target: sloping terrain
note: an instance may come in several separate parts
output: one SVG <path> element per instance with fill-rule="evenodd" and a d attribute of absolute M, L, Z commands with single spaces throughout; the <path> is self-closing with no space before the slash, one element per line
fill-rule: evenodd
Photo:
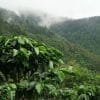
<path fill-rule="evenodd" d="M 31 13 L 23 13 L 19 15 L 11 11 L 6 10 L 4 9 L 0 9 L 0 35 L 5 35 L 9 36 L 14 35 L 26 35 L 30 37 L 32 37 L 39 41 L 42 41 L 50 46 L 52 46 L 60 50 L 64 53 L 64 59 L 65 63 L 73 62 L 70 64 L 74 64 L 77 63 L 84 67 L 87 67 L 94 70 L 100 70 L 100 57 L 98 54 L 100 54 L 98 44 L 99 46 L 99 27 L 96 26 L 98 29 L 97 33 L 95 33 L 95 28 L 93 24 L 92 19 L 87 22 L 87 19 L 79 20 L 79 22 L 75 21 L 69 21 L 54 25 L 53 25 L 51 29 L 46 28 L 48 27 L 40 26 L 39 24 L 41 20 L 41 17 L 33 14 Z M 87 26 L 90 21 L 92 23 L 91 27 L 86 30 L 85 27 L 87 28 L 88 27 L 84 25 L 86 24 Z M 94 30 L 94 35 L 92 34 L 93 32 Z M 95 42 L 92 41 L 94 41 L 93 38 L 95 39 Z M 97 48 L 98 47 L 98 50 Z"/>
<path fill-rule="evenodd" d="M 100 55 L 100 18 L 99 16 L 97 17 L 93 17 L 87 18 L 76 20 L 71 20 L 56 24 L 51 26 L 51 29 L 58 33 L 73 43 L 74 43 L 82 47 L 83 48 L 87 49 L 91 52 L 96 53 L 94 54 Z"/>

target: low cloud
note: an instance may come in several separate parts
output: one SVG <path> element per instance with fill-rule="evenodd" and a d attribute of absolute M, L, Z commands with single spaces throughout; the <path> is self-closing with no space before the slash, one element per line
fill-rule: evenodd
<path fill-rule="evenodd" d="M 0 0 L 0 7 L 6 8 L 14 11 L 17 12 L 21 9 L 38 10 L 51 14 L 55 16 L 59 16 L 73 18 L 80 18 L 94 16 L 99 16 L 100 14 L 100 0 Z"/>

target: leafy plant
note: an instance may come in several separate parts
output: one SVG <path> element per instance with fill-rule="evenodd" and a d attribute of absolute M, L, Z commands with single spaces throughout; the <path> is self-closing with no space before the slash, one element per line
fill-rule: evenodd
<path fill-rule="evenodd" d="M 0 37 L 0 100 L 21 100 L 25 99 L 30 100 L 45 100 L 49 99 L 54 100 L 93 100 L 98 100 L 100 91 L 99 82 L 99 74 L 94 73 L 85 68 L 82 68 L 78 66 L 74 66 L 64 65 L 62 58 L 63 54 L 59 51 L 51 47 L 49 47 L 42 43 L 36 41 L 30 38 L 28 38 L 23 36 L 19 36 L 9 37 L 9 38 L 2 36 L 4 37 Z"/>

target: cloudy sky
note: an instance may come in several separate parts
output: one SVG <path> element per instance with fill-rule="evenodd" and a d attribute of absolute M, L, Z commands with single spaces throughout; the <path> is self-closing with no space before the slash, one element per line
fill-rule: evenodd
<path fill-rule="evenodd" d="M 92 16 L 100 16 L 100 0 L 0 0 L 0 7 L 6 8 L 11 10 L 18 11 L 22 9 L 30 10 L 34 10 L 41 11 L 57 16 L 60 16 L 74 18 L 80 18 Z"/>

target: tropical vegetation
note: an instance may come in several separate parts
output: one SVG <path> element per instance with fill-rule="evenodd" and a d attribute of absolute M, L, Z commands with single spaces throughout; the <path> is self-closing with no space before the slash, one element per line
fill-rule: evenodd
<path fill-rule="evenodd" d="M 0 38 L 0 100 L 50 100 L 78 100 L 99 100 L 100 96 L 100 88 L 99 84 L 100 80 L 100 74 L 87 69 L 88 68 L 81 68 L 79 64 L 75 64 L 74 66 L 69 65 L 65 65 L 62 59 L 63 54 L 58 50 L 52 47 L 47 46 L 43 43 L 38 42 L 30 38 L 22 36 L 15 36 L 7 38 L 8 37 L 2 36 Z"/>

